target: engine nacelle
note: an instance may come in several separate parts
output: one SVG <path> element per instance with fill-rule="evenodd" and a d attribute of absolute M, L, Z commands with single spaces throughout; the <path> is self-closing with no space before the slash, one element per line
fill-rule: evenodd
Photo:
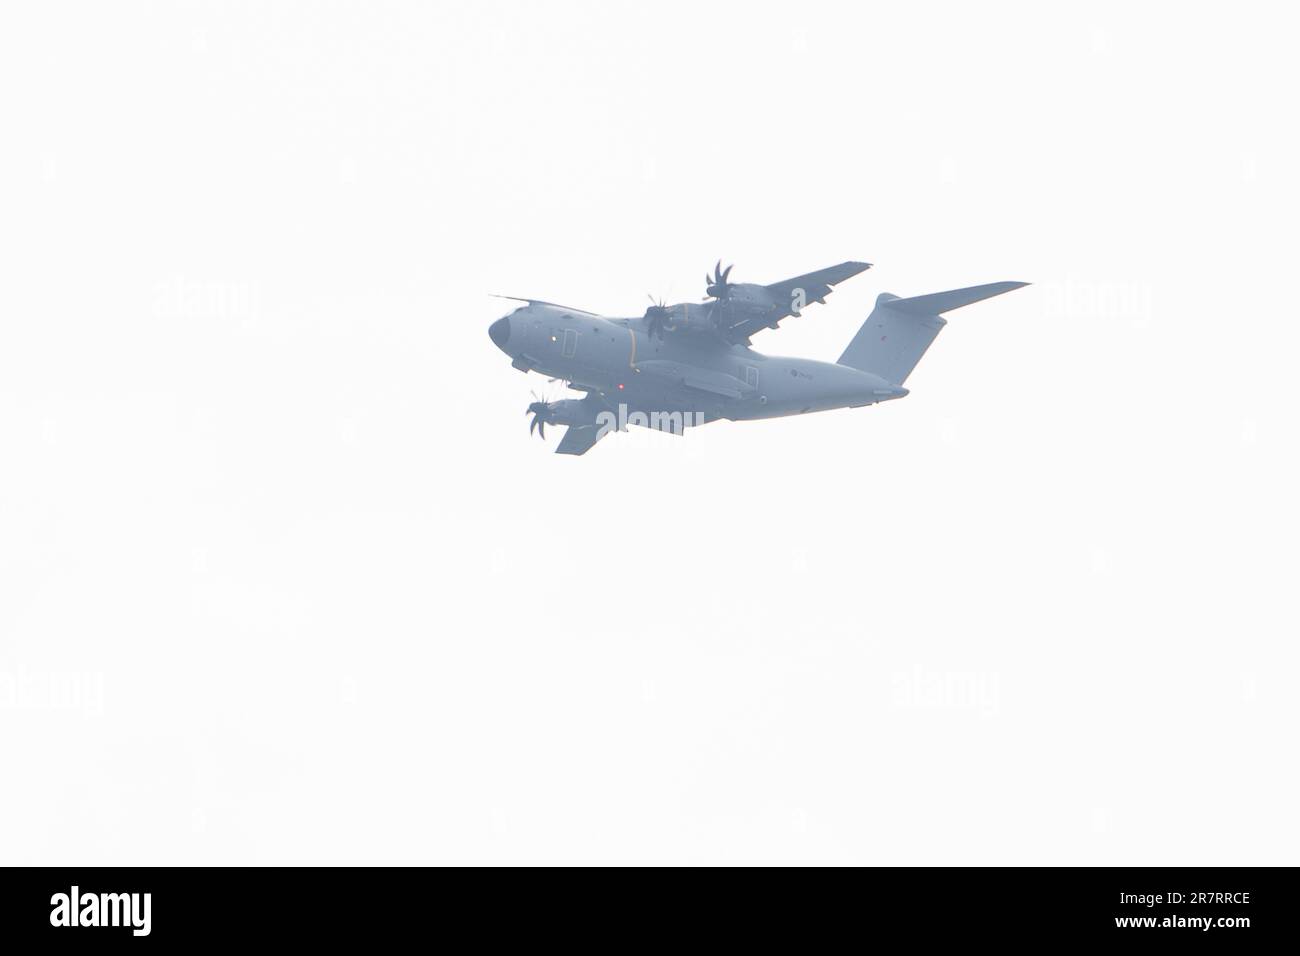
<path fill-rule="evenodd" d="M 563 399 L 547 404 L 546 420 L 553 424 L 576 426 L 587 426 L 595 423 L 595 416 L 591 403 L 581 399 Z"/>

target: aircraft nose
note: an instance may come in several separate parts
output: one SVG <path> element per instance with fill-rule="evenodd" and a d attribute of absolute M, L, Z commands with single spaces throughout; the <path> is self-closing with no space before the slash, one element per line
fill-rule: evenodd
<path fill-rule="evenodd" d="M 489 335 L 494 344 L 499 348 L 504 349 L 509 337 L 510 331 L 510 324 L 508 318 L 503 317 L 491 324 L 489 328 Z"/>

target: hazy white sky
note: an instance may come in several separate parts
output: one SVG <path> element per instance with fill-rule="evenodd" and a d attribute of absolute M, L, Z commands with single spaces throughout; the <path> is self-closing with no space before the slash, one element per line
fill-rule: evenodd
<path fill-rule="evenodd" d="M 1300 845 L 1296 759 L 1296 352 L 1297 66 L 1278 6 L 1139 5 L 476 3 L 9 4 L 0 15 L 0 714 L 0 860 L 7 863 L 466 862 L 1295 863 Z M 895 404 L 804 418 L 614 436 L 578 460 L 528 436 L 524 408 L 543 380 L 513 371 L 485 331 L 510 306 L 487 293 L 535 296 L 612 314 L 640 313 L 647 295 L 694 301 L 719 256 L 741 281 L 772 281 L 851 258 L 877 266 L 754 345 L 769 352 L 834 359 L 883 290 L 906 296 L 1009 278 L 1033 286 L 957 313 Z"/>

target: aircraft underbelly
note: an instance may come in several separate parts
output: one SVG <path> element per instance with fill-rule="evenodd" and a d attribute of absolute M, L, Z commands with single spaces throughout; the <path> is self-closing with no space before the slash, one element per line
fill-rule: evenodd
<path fill-rule="evenodd" d="M 836 364 L 795 358 L 765 357 L 744 348 L 731 348 L 703 354 L 672 339 L 662 340 L 640 335 L 625 327 L 565 317 L 553 323 L 537 323 L 531 330 L 532 367 L 546 376 L 565 380 L 578 388 L 597 393 L 611 411 L 654 413 L 690 413 L 710 419 L 750 420 L 774 418 L 872 404 L 890 397 L 874 389 L 889 386 L 875 375 Z"/>

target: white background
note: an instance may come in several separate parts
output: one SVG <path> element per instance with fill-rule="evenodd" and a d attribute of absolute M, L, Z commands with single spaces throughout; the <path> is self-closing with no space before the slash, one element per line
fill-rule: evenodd
<path fill-rule="evenodd" d="M 1205 5 L 244 3 L 63 4 L 6 4 L 0 28 L 0 854 L 3 863 L 1296 863 L 1297 723 L 1296 167 L 1294 27 L 1274 4 Z M 803 418 L 611 437 L 581 459 L 529 437 L 523 409 L 543 380 L 512 370 L 485 330 L 509 306 L 488 293 L 535 296 L 613 315 L 641 313 L 648 294 L 695 302 L 720 255 L 739 281 L 769 282 L 852 258 L 877 266 L 754 344 L 765 351 L 833 360 L 884 290 L 907 296 L 1003 279 L 1035 284 L 957 313 L 895 404 Z"/>

